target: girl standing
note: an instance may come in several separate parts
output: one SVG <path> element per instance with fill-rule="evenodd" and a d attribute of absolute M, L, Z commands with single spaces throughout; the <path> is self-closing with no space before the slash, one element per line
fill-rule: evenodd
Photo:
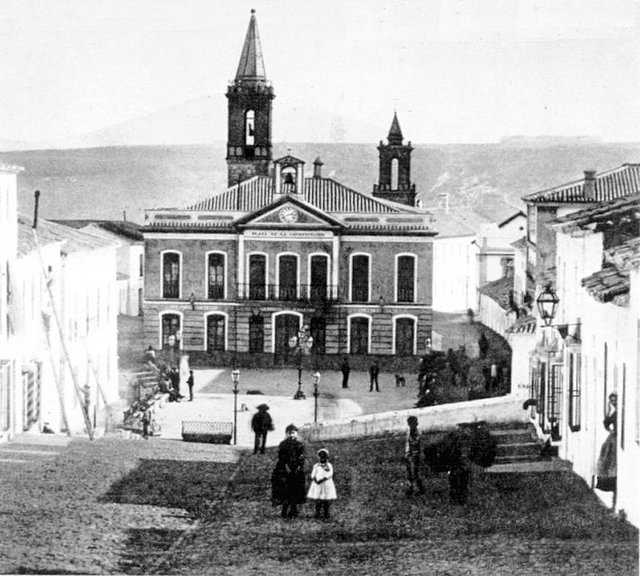
<path fill-rule="evenodd" d="M 337 498 L 336 491 L 333 479 L 333 468 L 331 464 L 328 460 L 329 454 L 327 450 L 323 448 L 317 452 L 319 460 L 313 467 L 311 474 L 311 484 L 308 492 L 307 497 L 316 501 L 315 510 L 315 517 L 320 519 L 321 511 L 323 511 L 323 517 L 327 520 L 330 516 L 330 503 Z"/>

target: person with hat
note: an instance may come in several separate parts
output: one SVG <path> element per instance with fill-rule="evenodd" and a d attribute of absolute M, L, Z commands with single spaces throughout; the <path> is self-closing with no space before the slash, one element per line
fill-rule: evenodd
<path fill-rule="evenodd" d="M 316 501 L 315 508 L 315 518 L 320 518 L 323 510 L 323 517 L 327 520 L 330 516 L 330 507 L 331 501 L 337 498 L 335 486 L 333 479 L 333 469 L 332 464 L 328 461 L 329 455 L 328 450 L 323 448 L 317 451 L 319 461 L 313 467 L 311 474 L 311 484 L 307 496 L 308 498 Z"/>
<path fill-rule="evenodd" d="M 305 478 L 304 466 L 305 458 L 305 450 L 304 445 L 298 438 L 298 429 L 293 423 L 286 427 L 286 437 L 278 446 L 278 458 L 271 478 L 272 486 L 272 506 L 282 505 L 281 516 L 284 518 L 294 518 L 298 516 L 298 506 L 306 501 Z"/>
<path fill-rule="evenodd" d="M 257 454 L 258 450 L 263 454 L 265 453 L 265 449 L 268 431 L 274 431 L 274 427 L 272 418 L 268 411 L 270 407 L 264 403 L 257 406 L 258 413 L 257 411 L 253 416 L 251 422 L 251 426 L 255 436 L 254 449 L 254 454 Z"/>

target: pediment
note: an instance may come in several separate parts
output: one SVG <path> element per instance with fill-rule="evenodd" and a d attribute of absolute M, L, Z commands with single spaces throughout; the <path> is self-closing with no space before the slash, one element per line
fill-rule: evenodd
<path fill-rule="evenodd" d="M 272 226 L 303 227 L 334 226 L 336 223 L 333 218 L 323 217 L 325 215 L 315 213 L 293 202 L 285 202 L 257 214 L 253 217 L 249 216 L 243 223 L 246 226 Z"/>

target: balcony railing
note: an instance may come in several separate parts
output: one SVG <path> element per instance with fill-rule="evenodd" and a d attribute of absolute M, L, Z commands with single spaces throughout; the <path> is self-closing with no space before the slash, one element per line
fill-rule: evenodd
<path fill-rule="evenodd" d="M 238 287 L 239 298 L 243 300 L 272 301 L 299 301 L 322 302 L 336 301 L 338 298 L 338 287 L 334 285 L 319 286 L 311 285 L 289 285 L 267 284 L 258 284 L 240 283 Z"/>
<path fill-rule="evenodd" d="M 397 302 L 402 303 L 414 303 L 414 286 L 399 286 L 397 289 Z"/>

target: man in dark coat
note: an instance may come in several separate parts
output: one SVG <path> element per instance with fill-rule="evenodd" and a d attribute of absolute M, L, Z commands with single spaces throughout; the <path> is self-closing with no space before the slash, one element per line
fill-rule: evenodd
<path fill-rule="evenodd" d="M 268 411 L 270 406 L 261 403 L 257 408 L 258 412 L 252 417 L 251 426 L 255 434 L 254 451 L 254 455 L 260 450 L 263 455 L 265 452 L 266 441 L 268 432 L 274 429 L 273 421 L 271 416 Z"/>
<path fill-rule="evenodd" d="M 194 379 L 193 370 L 189 370 L 189 376 L 187 380 L 187 384 L 189 389 L 189 401 L 193 401 L 193 395 Z"/>
<path fill-rule="evenodd" d="M 286 438 L 278 446 L 278 459 L 272 475 L 272 506 L 282 505 L 281 516 L 285 518 L 295 518 L 298 514 L 298 505 L 304 503 L 306 499 L 305 473 L 304 471 L 305 451 L 303 443 L 297 439 L 298 428 L 291 423 L 286 429 Z"/>
<path fill-rule="evenodd" d="M 379 392 L 378 375 L 379 377 L 379 365 L 377 360 L 372 363 L 369 369 L 370 381 L 370 390 L 368 391 L 373 391 L 375 385 L 375 390 Z"/>
<path fill-rule="evenodd" d="M 343 361 L 341 365 L 341 370 L 343 377 L 342 384 L 342 388 L 349 388 L 348 384 L 350 371 L 350 367 L 348 359 L 348 357 L 344 357 Z"/>

